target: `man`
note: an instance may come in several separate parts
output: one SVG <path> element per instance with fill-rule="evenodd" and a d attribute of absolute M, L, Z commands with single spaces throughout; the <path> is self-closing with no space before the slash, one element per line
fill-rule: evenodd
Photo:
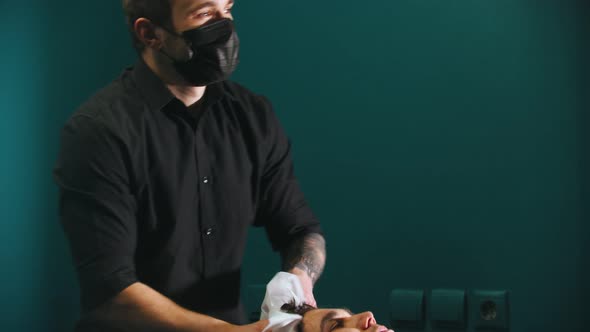
<path fill-rule="evenodd" d="M 378 325 L 372 313 L 366 312 L 354 315 L 349 309 L 319 309 L 305 302 L 305 292 L 299 278 L 293 274 L 279 271 L 266 286 L 266 292 L 261 307 L 261 319 L 268 319 L 269 323 L 263 332 L 329 332 L 338 330 L 338 332 L 394 332 L 383 325 Z"/>
<path fill-rule="evenodd" d="M 313 286 L 321 274 L 325 263 L 325 245 L 318 222 L 306 202 L 294 176 L 289 142 L 268 101 L 227 79 L 237 65 L 239 44 L 231 13 L 234 0 L 123 0 L 123 6 L 140 59 L 136 65 L 94 96 L 72 115 L 62 131 L 60 154 L 53 174 L 60 189 L 60 218 L 71 247 L 80 283 L 82 316 L 76 331 L 261 331 L 266 325 L 265 321 L 241 326 L 246 320 L 239 298 L 241 265 L 248 225 L 265 227 L 273 248 L 281 253 L 283 269 L 297 275 L 304 288 L 306 301 L 314 305 Z"/>
<path fill-rule="evenodd" d="M 359 314 L 353 314 L 350 310 L 342 308 L 332 309 L 319 309 L 309 305 L 305 304 L 298 306 L 292 302 L 282 306 L 282 310 L 288 313 L 296 314 L 302 316 L 301 320 L 294 329 L 298 332 L 394 332 L 384 326 L 377 323 L 372 313 L 367 311 Z"/>

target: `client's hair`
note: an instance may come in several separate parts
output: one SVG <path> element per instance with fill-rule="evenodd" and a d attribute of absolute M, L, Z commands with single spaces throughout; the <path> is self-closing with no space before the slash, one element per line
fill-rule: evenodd
<path fill-rule="evenodd" d="M 296 305 L 295 301 L 293 299 L 292 301 L 281 306 L 281 310 L 284 312 L 293 314 L 297 314 L 303 316 L 308 312 L 317 308 L 306 303 L 304 303 L 300 305 Z M 303 321 L 302 319 L 299 324 L 297 324 L 296 328 L 297 332 L 304 332 Z"/>

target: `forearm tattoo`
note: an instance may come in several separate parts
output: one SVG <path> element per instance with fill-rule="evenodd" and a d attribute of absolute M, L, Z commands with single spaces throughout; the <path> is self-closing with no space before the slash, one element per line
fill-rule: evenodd
<path fill-rule="evenodd" d="M 282 269 L 285 271 L 289 271 L 296 267 L 306 272 L 314 284 L 317 281 L 322 273 L 325 265 L 326 256 L 325 241 L 322 235 L 316 233 L 312 233 L 297 239 L 282 252 L 282 260 L 283 264 Z"/>

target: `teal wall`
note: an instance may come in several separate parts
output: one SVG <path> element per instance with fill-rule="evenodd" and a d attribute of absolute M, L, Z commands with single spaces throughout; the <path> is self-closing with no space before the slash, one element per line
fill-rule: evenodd
<path fill-rule="evenodd" d="M 582 99 L 582 106 L 579 110 L 579 118 L 578 129 L 580 146 L 579 147 L 581 185 L 581 198 L 583 214 L 580 220 L 580 240 L 583 246 L 580 256 L 580 264 L 582 284 L 580 288 L 580 293 L 587 298 L 590 294 L 590 252 L 590 209 L 590 171 L 590 131 L 587 124 L 590 124 L 590 68 L 590 46 L 586 41 L 590 40 L 590 22 L 587 15 L 590 8 L 590 3 L 587 3 L 582 6 L 584 10 L 580 11 L 579 18 L 581 25 L 580 36 L 579 41 L 580 53 L 583 59 L 580 69 L 581 74 L 579 78 L 580 81 L 579 88 L 580 95 Z M 585 314 L 582 320 L 582 326 L 586 327 L 590 325 L 590 314 Z"/>
<path fill-rule="evenodd" d="M 590 323 L 590 315 L 584 300 L 590 296 L 590 231 L 589 118 L 588 9 L 572 0 L 552 1 L 527 0 L 473 1 L 396 0 L 315 2 L 262 0 L 237 2 L 235 13 L 242 42 L 242 65 L 233 78 L 270 97 L 294 144 L 297 172 L 310 203 L 323 222 L 330 256 L 323 279 L 318 284 L 316 292 L 319 304 L 347 306 L 355 311 L 372 310 L 380 322 L 388 321 L 388 296 L 392 288 L 442 288 L 510 290 L 512 331 L 583 331 Z M 0 186 L 0 207 L 3 229 L 0 235 L 1 296 L 0 325 L 2 331 L 70 331 L 78 313 L 78 291 L 67 247 L 57 219 L 57 192 L 50 176 L 61 126 L 81 102 L 135 60 L 123 22 L 119 1 L 43 1 L 0 1 L 0 72 L 0 96 L 5 108 L 0 126 Z M 253 230 L 245 259 L 244 285 L 264 284 L 278 269 L 279 260 L 270 250 L 262 230 Z"/>

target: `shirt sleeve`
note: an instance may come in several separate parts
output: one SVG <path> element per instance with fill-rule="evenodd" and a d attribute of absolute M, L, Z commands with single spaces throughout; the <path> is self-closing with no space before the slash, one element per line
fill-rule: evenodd
<path fill-rule="evenodd" d="M 136 244 L 136 221 L 135 217 L 136 203 L 129 189 L 129 177 L 125 165 L 125 149 L 115 135 L 96 119 L 82 115 L 78 115 L 71 118 L 62 130 L 60 150 L 53 173 L 54 179 L 59 188 L 59 216 L 66 236 L 69 242 L 80 285 L 82 310 L 86 313 L 137 281 L 133 260 Z"/>
<path fill-rule="evenodd" d="M 261 198 L 258 212 L 257 225 L 264 226 L 274 251 L 281 250 L 294 239 L 310 233 L 317 233 L 322 234 L 320 224 L 306 200 L 295 175 L 292 158 L 291 143 L 267 99 L 263 99 L 266 110 L 267 128 L 266 146 L 267 156 L 261 180 Z"/>

